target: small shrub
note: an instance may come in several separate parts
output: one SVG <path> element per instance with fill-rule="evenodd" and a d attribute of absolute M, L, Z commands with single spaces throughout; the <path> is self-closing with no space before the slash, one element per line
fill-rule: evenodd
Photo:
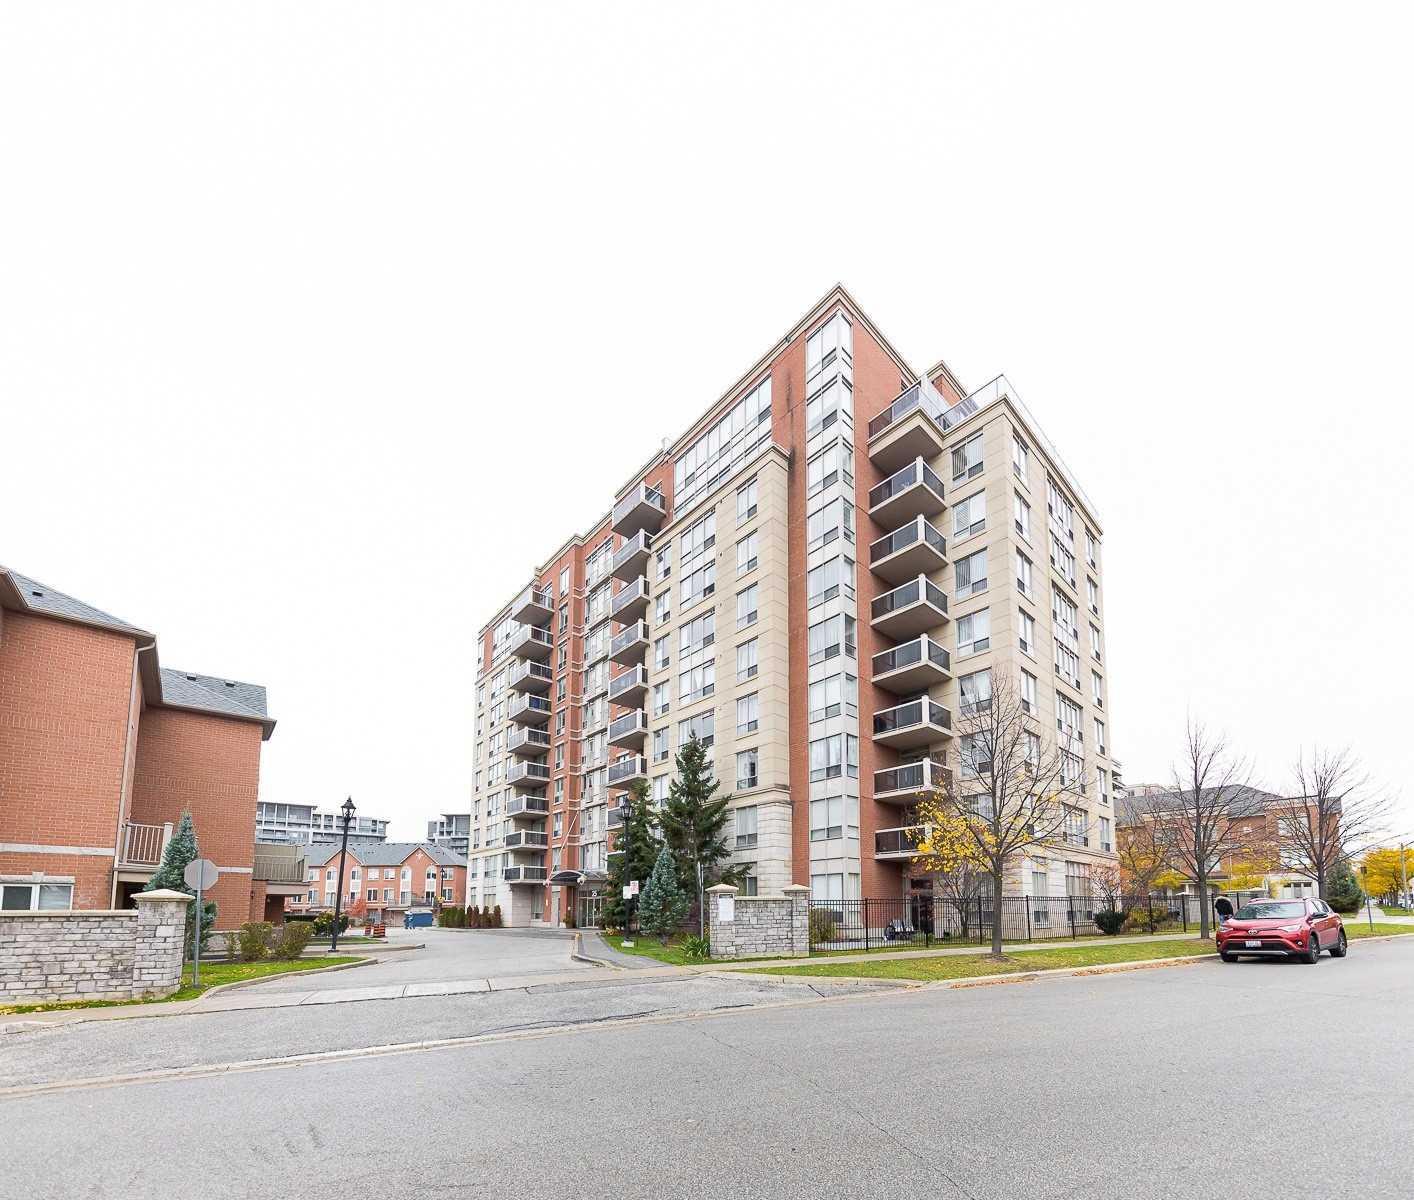
<path fill-rule="evenodd" d="M 241 935 L 239 930 L 231 930 L 224 934 L 227 961 L 234 962 L 240 961 L 241 955 L 241 944 L 240 939 Z"/>
<path fill-rule="evenodd" d="M 283 961 L 291 961 L 299 959 L 310 941 L 313 931 L 309 923 L 300 922 L 284 924 L 275 936 L 270 948 L 271 957 Z"/>
<path fill-rule="evenodd" d="M 492 928 L 503 928 L 503 923 L 502 912 L 501 907 L 497 904 L 492 913 Z"/>
<path fill-rule="evenodd" d="M 1117 935 L 1125 925 L 1128 915 L 1124 910 L 1105 909 L 1095 912 L 1094 917 L 1094 922 L 1101 932 L 1107 935 Z"/>
<path fill-rule="evenodd" d="M 692 961 L 706 961 L 710 956 L 710 945 L 707 936 L 689 935 L 683 939 L 682 946 L 685 957 Z"/>
<path fill-rule="evenodd" d="M 809 936 L 812 944 L 834 941 L 838 935 L 839 913 L 829 910 L 812 908 L 809 915 Z"/>
<path fill-rule="evenodd" d="M 331 937 L 334 926 L 334 913 L 330 910 L 323 910 L 314 917 L 313 926 L 315 936 L 323 938 Z M 339 916 L 339 933 L 347 932 L 349 924 L 349 914 L 341 912 Z"/>
<path fill-rule="evenodd" d="M 241 926 L 238 936 L 241 960 L 247 962 L 258 962 L 266 958 L 269 953 L 272 939 L 273 927 L 269 922 L 248 922 Z"/>
<path fill-rule="evenodd" d="M 1165 902 L 1159 901 L 1152 907 L 1141 906 L 1130 909 L 1126 914 L 1121 926 L 1122 931 L 1128 933 L 1150 933 L 1157 932 L 1171 920 L 1169 909 Z"/>

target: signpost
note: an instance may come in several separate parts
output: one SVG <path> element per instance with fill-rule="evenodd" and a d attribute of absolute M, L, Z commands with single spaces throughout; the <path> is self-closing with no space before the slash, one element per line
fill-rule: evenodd
<path fill-rule="evenodd" d="M 639 881 L 634 880 L 622 887 L 622 896 L 625 901 L 630 901 L 639 895 Z M 626 912 L 625 922 L 624 939 L 621 944 L 625 947 L 632 947 L 636 944 L 629 938 L 630 931 L 627 927 L 629 923 L 628 915 L 631 911 L 630 907 L 626 905 L 625 914 Z"/>
<path fill-rule="evenodd" d="M 192 957 L 193 972 L 192 977 L 193 986 L 199 985 L 199 968 L 201 929 L 203 913 L 203 892 L 215 886 L 219 878 L 219 868 L 209 859 L 194 859 L 186 866 L 183 873 L 184 882 L 195 890 L 195 900 Z"/>

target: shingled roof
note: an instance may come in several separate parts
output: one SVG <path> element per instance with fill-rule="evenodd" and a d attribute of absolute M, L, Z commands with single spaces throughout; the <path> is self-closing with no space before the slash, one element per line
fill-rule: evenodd
<path fill-rule="evenodd" d="M 388 867 L 399 866 L 420 849 L 440 866 L 467 866 L 467 858 L 439 845 L 424 843 L 389 843 L 351 839 L 348 846 L 349 854 L 365 867 Z M 306 849 L 305 858 L 307 865 L 317 867 L 329 864 L 340 853 L 340 843 L 336 842 L 311 845 Z"/>

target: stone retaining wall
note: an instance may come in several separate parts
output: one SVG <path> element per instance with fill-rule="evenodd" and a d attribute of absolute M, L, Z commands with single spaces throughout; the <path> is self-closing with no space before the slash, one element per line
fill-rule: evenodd
<path fill-rule="evenodd" d="M 777 895 L 739 896 L 737 888 L 723 884 L 708 889 L 709 929 L 712 958 L 729 959 L 760 957 L 806 957 L 809 953 L 808 887 L 790 884 Z"/>
<path fill-rule="evenodd" d="M 135 895 L 136 910 L 0 912 L 0 1004 L 29 1004 L 84 1000 L 123 1000 L 165 997 L 178 989 L 181 980 L 186 912 L 191 897 L 176 891 L 159 890 Z"/>

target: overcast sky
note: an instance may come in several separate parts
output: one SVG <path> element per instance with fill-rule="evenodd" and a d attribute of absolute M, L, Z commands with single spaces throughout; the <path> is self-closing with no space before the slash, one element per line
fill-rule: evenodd
<path fill-rule="evenodd" d="M 1409 713 L 1411 246 L 1407 5 L 1144 5 L 839 5 L 8 4 L 0 27 L 0 561 L 157 633 L 163 664 L 266 684 L 278 727 L 262 762 L 262 798 L 336 805 L 346 796 L 417 838 L 427 816 L 468 807 L 476 630 L 553 549 L 605 510 L 631 470 L 699 414 L 838 280 L 918 370 L 944 356 L 968 388 L 1006 372 L 1099 508 L 1105 536 L 1112 744 L 1130 782 L 1166 779 L 1188 709 L 1229 732 L 1276 786 L 1302 743 L 1351 744 L 1404 805 L 1401 825 L 1414 832 L 1414 789 L 1404 785 Z"/>

